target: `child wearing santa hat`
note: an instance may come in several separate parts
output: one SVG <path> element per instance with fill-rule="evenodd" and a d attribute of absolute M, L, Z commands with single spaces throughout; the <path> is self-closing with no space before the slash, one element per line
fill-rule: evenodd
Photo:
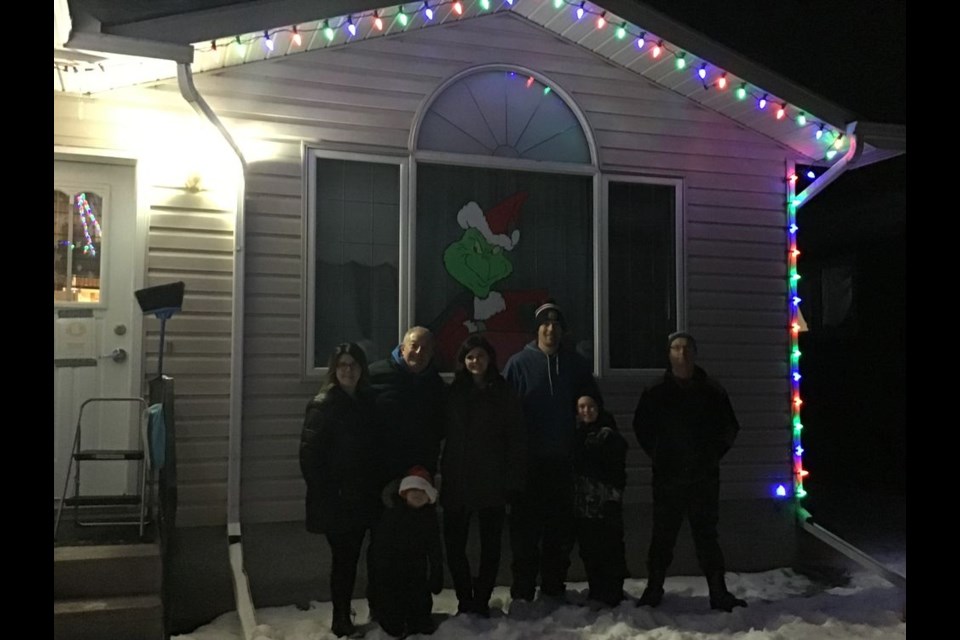
<path fill-rule="evenodd" d="M 432 634 L 437 628 L 431 616 L 433 602 L 431 594 L 439 594 L 443 587 L 443 560 L 440 534 L 435 505 L 438 494 L 429 472 L 423 466 L 414 466 L 398 484 L 392 482 L 384 494 L 385 509 L 372 544 L 371 557 L 375 570 L 375 586 L 378 604 L 378 621 L 383 630 L 396 638 L 412 634 Z"/>

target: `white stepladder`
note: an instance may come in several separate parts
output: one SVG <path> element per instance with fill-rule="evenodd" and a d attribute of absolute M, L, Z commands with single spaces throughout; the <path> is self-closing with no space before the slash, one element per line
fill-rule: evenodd
<path fill-rule="evenodd" d="M 64 506 L 74 506 L 74 522 L 79 526 L 99 526 L 138 525 L 139 537 L 143 538 L 145 525 L 148 520 L 148 481 L 150 466 L 149 443 L 147 431 L 149 414 L 148 404 L 142 397 L 95 397 L 84 400 L 79 409 L 74 439 L 63 489 L 57 512 L 54 531 L 54 540 L 56 540 Z M 81 435 L 84 411 L 91 403 L 137 403 L 139 410 L 138 449 L 83 449 Z M 114 462 L 137 463 L 139 474 L 138 492 L 134 494 L 102 495 L 81 495 L 81 477 L 80 468 L 82 462 Z M 116 519 L 108 521 L 80 521 L 79 510 L 80 506 L 100 507 L 137 506 L 136 518 Z M 74 495 L 68 498 L 67 494 L 72 470 L 74 474 Z"/>

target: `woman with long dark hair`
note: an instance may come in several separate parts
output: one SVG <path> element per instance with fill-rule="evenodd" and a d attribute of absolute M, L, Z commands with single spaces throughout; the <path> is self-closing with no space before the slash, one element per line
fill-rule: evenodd
<path fill-rule="evenodd" d="M 448 563 L 459 602 L 458 613 L 473 613 L 489 617 L 489 600 L 496 581 L 501 553 L 501 543 L 506 504 L 510 495 L 523 489 L 525 467 L 525 432 L 520 403 L 497 369 L 495 348 L 481 335 L 471 335 L 461 346 L 457 356 L 455 377 L 449 391 L 446 416 L 446 439 L 440 465 L 442 477 L 441 502 L 443 506 L 444 534 Z M 473 579 L 466 553 L 466 546 L 471 518 L 475 513 L 479 520 L 481 551 L 478 575 Z"/>
<path fill-rule="evenodd" d="M 377 522 L 381 509 L 378 470 L 380 440 L 376 422 L 373 394 L 369 387 L 367 361 L 364 351 L 355 343 L 344 343 L 337 346 L 330 358 L 325 379 L 318 394 L 307 406 L 300 447 L 300 467 L 307 485 L 306 502 L 306 527 L 309 532 L 325 534 L 331 548 L 332 562 L 330 581 L 333 610 L 332 630 L 336 636 L 346 636 L 355 632 L 350 608 L 359 557 L 365 535 Z M 371 581 L 368 561 L 368 586 Z"/>

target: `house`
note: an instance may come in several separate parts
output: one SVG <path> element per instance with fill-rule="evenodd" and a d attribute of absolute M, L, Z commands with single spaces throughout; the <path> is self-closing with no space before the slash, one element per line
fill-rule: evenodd
<path fill-rule="evenodd" d="M 55 344 L 66 356 L 92 358 L 122 347 L 129 359 L 58 371 L 54 491 L 59 495 L 77 401 L 115 388 L 134 396 L 157 367 L 159 322 L 138 312 L 132 290 L 178 280 L 187 283 L 183 310 L 167 325 L 164 373 L 175 377 L 178 477 L 176 581 L 185 627 L 233 608 L 226 535 L 243 538 L 245 567 L 256 606 L 302 601 L 316 593 L 323 546 L 302 531 L 303 487 L 296 452 L 305 403 L 316 391 L 327 353 L 342 340 L 362 341 L 372 360 L 386 355 L 408 325 L 431 325 L 444 345 L 455 344 L 472 329 L 495 335 L 502 362 L 531 333 L 532 303 L 551 295 L 567 310 L 577 348 L 590 357 L 609 404 L 626 432 L 639 391 L 663 371 L 665 335 L 681 326 L 698 335 L 702 366 L 727 387 L 743 428 L 722 469 L 721 534 L 730 570 L 757 570 L 791 563 L 796 529 L 789 500 L 803 494 L 799 384 L 796 210 L 846 170 L 905 153 L 905 127 L 858 121 L 855 115 L 641 4 L 627 0 L 489 0 L 383 5 L 368 0 L 153 3 L 143 7 L 85 0 L 55 3 L 54 117 L 55 193 Z M 629 567 L 643 576 L 651 496 L 649 459 L 634 447 L 628 455 Z M 489 268 L 483 275 L 462 272 L 444 257 L 458 251 L 483 255 Z M 693 550 L 682 535 L 673 571 L 696 572 Z M 800 194 L 792 177 L 798 165 L 815 167 L 819 177 Z M 66 341 L 68 322 L 89 339 Z M 102 477 L 97 482 L 122 486 L 123 477 Z M 103 226 L 96 232 L 85 201 Z M 103 436 L 129 442 L 126 431 Z"/>

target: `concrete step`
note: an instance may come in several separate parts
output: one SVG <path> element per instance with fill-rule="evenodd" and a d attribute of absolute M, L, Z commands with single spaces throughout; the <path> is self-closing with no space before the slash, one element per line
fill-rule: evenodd
<path fill-rule="evenodd" d="M 156 595 L 60 600 L 54 600 L 54 640 L 163 640 L 164 636 L 162 603 L 160 597 Z"/>
<path fill-rule="evenodd" d="M 162 565 L 159 545 L 155 543 L 133 544 L 66 546 L 54 548 L 54 600 L 77 600 L 89 598 L 104 598 L 115 596 L 160 595 L 162 582 Z"/>

